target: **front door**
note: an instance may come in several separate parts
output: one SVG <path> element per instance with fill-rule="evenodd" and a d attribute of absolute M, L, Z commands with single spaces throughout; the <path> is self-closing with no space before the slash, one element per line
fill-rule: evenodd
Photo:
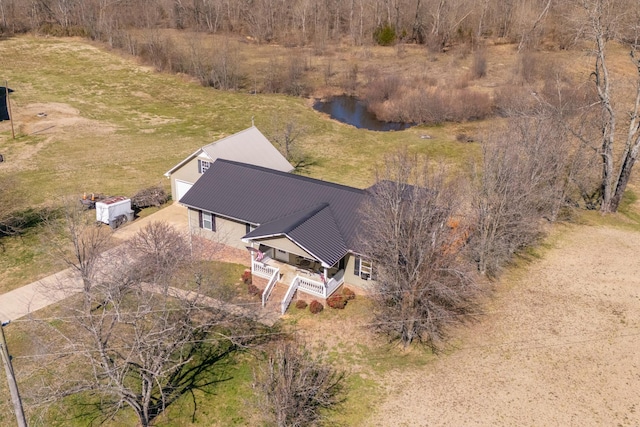
<path fill-rule="evenodd" d="M 289 256 L 288 252 L 278 249 L 276 249 L 275 252 L 275 259 L 283 262 L 288 262 L 289 260 Z"/>

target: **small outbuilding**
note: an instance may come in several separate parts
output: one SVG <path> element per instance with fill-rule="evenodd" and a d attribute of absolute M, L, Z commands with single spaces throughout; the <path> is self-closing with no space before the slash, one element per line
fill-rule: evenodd
<path fill-rule="evenodd" d="M 127 222 L 133 220 L 134 213 L 131 207 L 131 199 L 123 196 L 114 196 L 95 202 L 96 216 L 96 221 L 107 224 L 114 229 Z"/>

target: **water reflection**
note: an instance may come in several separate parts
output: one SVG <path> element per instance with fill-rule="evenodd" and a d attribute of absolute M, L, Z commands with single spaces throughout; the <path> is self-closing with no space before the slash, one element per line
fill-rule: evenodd
<path fill-rule="evenodd" d="M 403 130 L 414 125 L 409 123 L 389 122 L 378 121 L 374 115 L 368 111 L 365 104 L 354 97 L 348 96 L 337 96 L 325 101 L 316 101 L 312 107 L 316 110 L 328 114 L 332 118 L 341 122 L 355 126 L 357 128 L 377 131 Z"/>

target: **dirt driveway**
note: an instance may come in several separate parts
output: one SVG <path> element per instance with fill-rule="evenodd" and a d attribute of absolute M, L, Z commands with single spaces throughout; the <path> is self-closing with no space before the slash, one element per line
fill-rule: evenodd
<path fill-rule="evenodd" d="M 640 426 L 640 233 L 610 228 L 581 226 L 567 230 L 542 260 L 534 262 L 521 277 L 505 280 L 484 316 L 479 322 L 462 332 L 461 348 L 420 369 L 391 373 L 383 382 L 388 385 L 386 400 L 369 424 L 376 426 L 553 426 Z"/>

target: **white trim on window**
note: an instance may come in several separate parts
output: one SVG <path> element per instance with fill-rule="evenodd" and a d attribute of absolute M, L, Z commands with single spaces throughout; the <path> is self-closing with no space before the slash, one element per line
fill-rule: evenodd
<path fill-rule="evenodd" d="M 215 231 L 214 222 L 214 217 L 212 213 L 203 211 L 202 214 L 202 227 L 203 229 L 207 229 L 213 231 Z"/>
<path fill-rule="evenodd" d="M 202 174 L 207 171 L 210 167 L 211 166 L 211 162 L 204 160 L 198 159 L 198 171 L 201 175 Z"/>
<path fill-rule="evenodd" d="M 365 258 L 359 256 L 355 256 L 354 263 L 354 275 L 358 276 L 364 280 L 373 280 L 374 272 L 373 265 L 371 261 Z"/>

